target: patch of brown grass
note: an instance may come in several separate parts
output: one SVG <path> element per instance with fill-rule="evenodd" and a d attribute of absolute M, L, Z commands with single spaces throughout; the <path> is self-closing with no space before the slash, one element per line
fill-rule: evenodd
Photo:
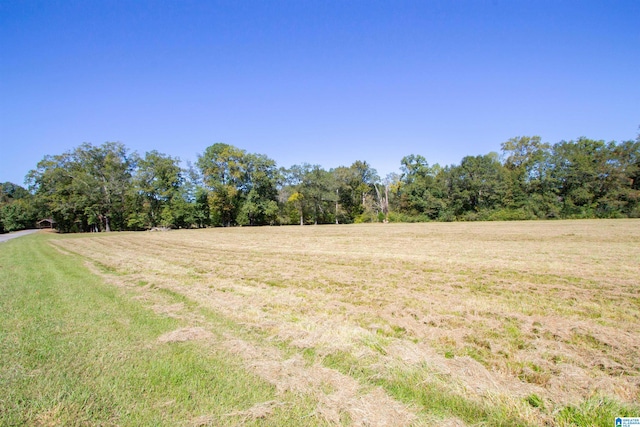
<path fill-rule="evenodd" d="M 175 330 L 162 335 L 158 338 L 158 342 L 162 343 L 173 342 L 182 342 L 196 340 L 205 340 L 213 337 L 212 333 L 201 327 L 188 327 Z"/>

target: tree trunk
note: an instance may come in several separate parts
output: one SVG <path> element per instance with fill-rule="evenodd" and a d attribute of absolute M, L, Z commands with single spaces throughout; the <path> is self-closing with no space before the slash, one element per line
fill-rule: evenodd
<path fill-rule="evenodd" d="M 335 213 L 335 224 L 337 225 L 339 224 L 338 219 L 338 207 L 339 195 L 339 191 L 340 190 L 336 189 L 336 196 Z"/>
<path fill-rule="evenodd" d="M 385 207 L 384 211 L 385 215 L 385 221 L 388 222 L 389 212 L 389 196 L 388 192 L 389 188 L 389 185 L 385 185 Z"/>

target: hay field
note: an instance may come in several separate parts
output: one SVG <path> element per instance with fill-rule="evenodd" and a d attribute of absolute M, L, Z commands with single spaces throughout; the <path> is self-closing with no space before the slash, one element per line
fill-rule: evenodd
<path fill-rule="evenodd" d="M 213 229 L 65 236 L 50 240 L 56 248 L 83 256 L 95 271 L 157 313 L 186 320 L 190 326 L 158 338 L 165 342 L 191 340 L 214 345 L 242 358 L 247 368 L 273 384 L 279 391 L 304 394 L 318 402 L 315 416 L 331 424 L 376 425 L 455 425 L 545 425 L 566 425 L 613 411 L 638 411 L 640 398 L 640 220 L 599 220 L 585 221 L 397 224 Z"/>

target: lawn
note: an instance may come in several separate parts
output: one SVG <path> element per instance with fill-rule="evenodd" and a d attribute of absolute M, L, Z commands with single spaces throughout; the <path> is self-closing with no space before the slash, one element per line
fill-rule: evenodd
<path fill-rule="evenodd" d="M 640 222 L 636 220 L 397 224 L 241 228 L 74 235 L 41 235 L 25 237 L 0 245 L 0 389 L 11 390 L 0 398 L 0 424 L 205 425 L 503 425 L 612 425 L 614 416 L 640 416 Z"/>

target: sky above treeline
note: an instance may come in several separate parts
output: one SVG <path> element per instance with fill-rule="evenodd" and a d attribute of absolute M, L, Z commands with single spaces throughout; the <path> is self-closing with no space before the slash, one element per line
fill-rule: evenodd
<path fill-rule="evenodd" d="M 268 156 L 284 167 L 306 162 L 332 168 L 364 159 L 382 175 L 398 171 L 402 156 L 421 153 L 432 164 L 458 164 L 464 156 L 499 152 L 501 143 L 513 137 L 539 135 L 549 143 L 586 137 L 618 142 L 637 138 L 640 118 L 640 1 L 531 1 L 505 0 L 483 1 L 324 0 L 222 1 L 54 1 L 4 0 L 0 4 L 0 180 L 23 184 L 25 175 L 47 154 L 60 154 L 86 142 L 118 141 L 142 155 L 154 149 L 192 163 L 211 143 L 222 142 Z"/>

